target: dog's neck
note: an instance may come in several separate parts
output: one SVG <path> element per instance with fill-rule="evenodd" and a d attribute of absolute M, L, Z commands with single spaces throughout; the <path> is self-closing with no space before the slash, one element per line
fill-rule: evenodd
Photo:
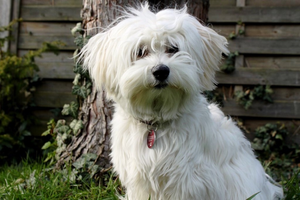
<path fill-rule="evenodd" d="M 173 120 L 160 121 L 154 120 L 146 120 L 141 119 L 137 120 L 140 121 L 138 122 L 146 125 L 148 130 L 154 130 L 156 131 L 161 128 L 167 125 L 168 124 L 170 124 Z"/>
<path fill-rule="evenodd" d="M 161 127 L 162 124 L 156 121 L 152 120 L 139 120 L 139 122 L 146 125 L 149 132 L 150 131 L 152 130 L 157 131 L 159 127 Z"/>

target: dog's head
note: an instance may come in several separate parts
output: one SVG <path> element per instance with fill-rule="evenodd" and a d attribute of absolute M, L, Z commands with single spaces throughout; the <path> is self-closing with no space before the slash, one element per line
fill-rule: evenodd
<path fill-rule="evenodd" d="M 211 29 L 200 24 L 197 19 L 187 13 L 185 8 L 180 10 L 172 9 L 167 9 L 154 13 L 150 11 L 147 2 L 138 9 L 130 9 L 123 18 L 115 25 L 103 32 L 92 37 L 82 51 L 84 61 L 84 65 L 90 72 L 92 78 L 96 86 L 100 88 L 104 86 L 107 92 L 107 97 L 113 100 L 135 117 L 147 120 L 153 119 L 166 120 L 176 117 L 180 113 L 180 109 L 185 105 L 187 99 L 205 90 L 212 90 L 215 86 L 215 73 L 222 56 L 222 52 L 227 53 L 228 51 L 226 47 L 227 42 L 225 38 L 219 35 Z"/>

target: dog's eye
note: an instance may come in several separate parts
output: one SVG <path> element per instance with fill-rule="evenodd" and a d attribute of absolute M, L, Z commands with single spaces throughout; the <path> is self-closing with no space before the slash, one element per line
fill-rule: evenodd
<path fill-rule="evenodd" d="M 172 47 L 168 47 L 166 51 L 166 53 L 173 54 L 177 53 L 179 51 L 178 47 L 174 46 L 170 46 Z"/>
<path fill-rule="evenodd" d="M 137 57 L 140 58 L 142 58 L 148 55 L 148 51 L 145 49 L 139 49 L 137 53 Z"/>

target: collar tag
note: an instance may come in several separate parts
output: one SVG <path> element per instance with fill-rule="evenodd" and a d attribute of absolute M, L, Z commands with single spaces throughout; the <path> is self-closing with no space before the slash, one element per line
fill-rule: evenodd
<path fill-rule="evenodd" d="M 155 142 L 156 136 L 155 130 L 150 130 L 147 137 L 147 144 L 148 148 L 152 148 Z"/>

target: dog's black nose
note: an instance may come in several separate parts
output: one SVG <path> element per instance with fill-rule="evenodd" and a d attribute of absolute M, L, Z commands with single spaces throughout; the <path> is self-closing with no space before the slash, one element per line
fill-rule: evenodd
<path fill-rule="evenodd" d="M 156 79 L 157 80 L 162 82 L 162 81 L 166 80 L 169 75 L 170 71 L 168 66 L 161 64 L 159 65 L 158 65 L 152 68 L 152 73 Z"/>

